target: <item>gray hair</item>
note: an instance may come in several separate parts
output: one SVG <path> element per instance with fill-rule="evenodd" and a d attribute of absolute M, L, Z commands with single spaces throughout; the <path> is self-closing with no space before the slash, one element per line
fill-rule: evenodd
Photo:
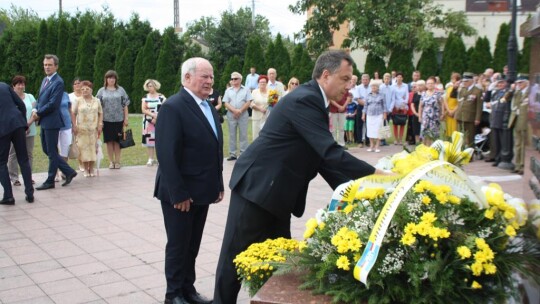
<path fill-rule="evenodd" d="M 44 59 L 53 59 L 54 65 L 57 66 L 58 66 L 59 62 L 59 58 L 56 55 L 52 54 L 46 54 L 44 57 Z"/>
<path fill-rule="evenodd" d="M 239 80 L 241 81 L 243 77 L 242 76 L 240 73 L 235 71 L 236 72 L 231 73 L 231 78 L 235 78 L 234 77 L 241 79 Z"/>
<path fill-rule="evenodd" d="M 194 75 L 196 71 L 198 64 L 204 61 L 206 61 L 206 59 L 199 57 L 188 58 L 182 65 L 181 70 L 181 79 L 182 85 L 185 85 L 185 78 L 187 74 Z"/>
<path fill-rule="evenodd" d="M 352 65 L 354 61 L 350 55 L 344 51 L 340 50 L 333 51 L 329 51 L 325 52 L 319 56 L 316 62 L 312 75 L 312 79 L 316 80 L 320 78 L 325 70 L 327 70 L 332 74 L 336 72 L 340 67 L 343 60 L 347 61 L 348 65 Z"/>

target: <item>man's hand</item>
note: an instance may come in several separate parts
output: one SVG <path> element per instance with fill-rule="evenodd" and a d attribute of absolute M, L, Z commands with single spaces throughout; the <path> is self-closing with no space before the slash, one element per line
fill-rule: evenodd
<path fill-rule="evenodd" d="M 191 203 L 193 202 L 191 198 L 182 202 L 174 204 L 174 208 L 177 209 L 178 209 L 183 212 L 189 212 Z"/>
<path fill-rule="evenodd" d="M 481 123 L 480 122 L 479 120 L 475 120 L 474 122 L 475 126 L 477 126 Z"/>
<path fill-rule="evenodd" d="M 224 196 L 224 192 L 222 192 L 224 191 L 220 192 L 218 198 L 215 202 L 216 203 L 218 203 L 222 201 Z"/>
<path fill-rule="evenodd" d="M 129 122 L 128 118 L 126 118 L 123 123 L 126 128 L 129 124 Z"/>
<path fill-rule="evenodd" d="M 39 117 L 36 112 L 33 112 L 31 118 L 32 121 L 38 121 L 39 119 Z"/>

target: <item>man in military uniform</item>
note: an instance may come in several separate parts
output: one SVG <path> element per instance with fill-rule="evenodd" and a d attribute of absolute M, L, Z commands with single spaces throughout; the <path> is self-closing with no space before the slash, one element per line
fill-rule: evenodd
<path fill-rule="evenodd" d="M 516 86 L 514 96 L 512 100 L 510 123 L 514 128 L 514 136 L 515 142 L 514 146 L 515 162 L 515 168 L 513 173 L 523 174 L 524 170 L 525 146 L 527 138 L 527 133 L 528 127 L 527 120 L 527 116 L 529 104 L 529 95 L 530 91 L 528 78 L 528 74 L 518 74 L 516 81 Z"/>
<path fill-rule="evenodd" d="M 490 154 L 493 155 L 493 166 L 497 166 L 502 160 L 501 150 L 507 150 L 511 152 L 514 145 L 510 144 L 506 147 L 501 146 L 505 143 L 511 142 L 512 132 L 508 127 L 510 112 L 511 95 L 509 93 L 506 87 L 506 81 L 500 76 L 495 79 L 496 83 L 496 88 L 491 93 L 490 106 L 491 110 L 490 121 L 491 134 L 490 138 L 493 142 L 490 142 Z"/>
<path fill-rule="evenodd" d="M 473 79 L 475 74 L 468 72 L 464 72 L 461 87 L 458 93 L 458 106 L 455 115 L 458 125 L 458 130 L 464 134 L 464 137 L 466 146 L 471 147 L 474 145 L 474 140 L 476 128 L 475 126 L 479 125 L 481 120 L 483 104 L 482 97 L 482 90 L 475 86 Z"/>

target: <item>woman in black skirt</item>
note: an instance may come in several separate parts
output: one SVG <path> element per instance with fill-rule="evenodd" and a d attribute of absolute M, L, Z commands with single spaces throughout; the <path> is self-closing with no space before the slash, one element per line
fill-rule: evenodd
<path fill-rule="evenodd" d="M 120 169 L 121 151 L 119 143 L 120 137 L 122 135 L 124 127 L 128 127 L 128 106 L 130 102 L 129 98 L 124 89 L 117 84 L 118 76 L 116 72 L 112 70 L 106 72 L 104 79 L 104 85 L 97 93 L 96 97 L 101 101 L 103 112 L 103 127 L 104 141 L 107 146 L 107 151 L 110 162 L 109 169 Z"/>

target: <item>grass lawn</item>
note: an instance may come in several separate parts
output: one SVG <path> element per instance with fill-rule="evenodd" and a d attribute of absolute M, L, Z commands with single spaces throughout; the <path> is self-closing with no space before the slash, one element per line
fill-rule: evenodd
<path fill-rule="evenodd" d="M 141 143 L 142 123 L 142 114 L 129 114 L 129 126 L 132 130 L 136 145 L 127 149 L 123 149 L 122 154 L 122 166 L 145 165 L 148 159 L 146 149 Z M 48 159 L 42 150 L 39 134 L 40 134 L 40 129 L 38 125 L 38 131 L 35 140 L 33 168 L 33 172 L 44 172 L 48 170 Z M 224 137 L 224 156 L 228 156 L 229 152 L 228 146 L 229 144 L 229 135 L 227 122 L 225 121 L 222 125 Z M 109 164 L 105 143 L 102 147 L 104 155 L 104 158 L 101 162 L 101 168 L 107 168 Z M 78 168 L 78 162 L 75 160 L 69 160 L 69 164 L 74 168 Z M 252 134 L 251 127 L 251 123 L 249 123 L 248 132 L 248 139 L 251 143 Z"/>

